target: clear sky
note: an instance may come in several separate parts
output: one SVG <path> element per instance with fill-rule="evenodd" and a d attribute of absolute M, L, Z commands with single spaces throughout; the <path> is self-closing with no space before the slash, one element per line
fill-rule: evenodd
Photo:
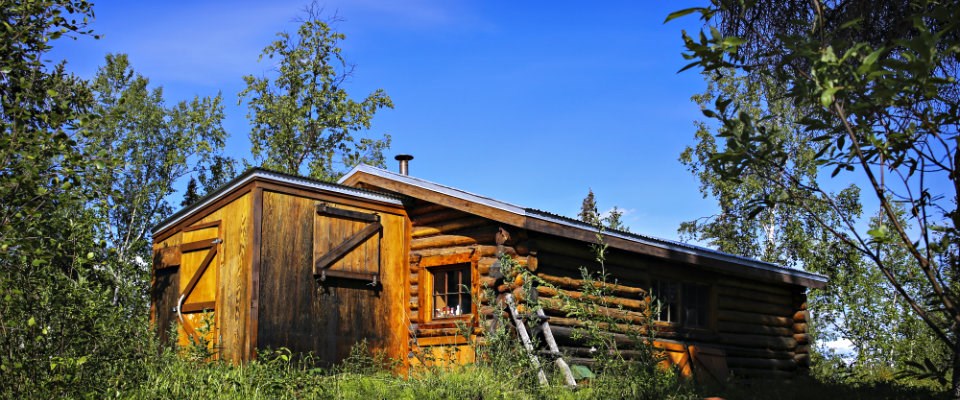
<path fill-rule="evenodd" d="M 320 4 L 343 19 L 335 28 L 348 36 L 343 44 L 345 58 L 357 66 L 348 90 L 357 100 L 382 87 L 395 102 L 395 110 L 381 110 L 373 120 L 373 134 L 392 134 L 394 144 L 387 154 L 391 171 L 397 169 L 392 157 L 400 152 L 416 155 L 410 166 L 411 175 L 524 206 L 575 216 L 589 187 L 595 192 L 602 212 L 616 205 L 626 210 L 625 223 L 635 232 L 676 240 L 679 223 L 715 213 L 714 201 L 702 199 L 696 179 L 676 160 L 683 148 L 693 142 L 693 121 L 701 116 L 690 97 L 706 88 L 697 72 L 676 73 L 683 66 L 681 29 L 698 30 L 694 16 L 663 24 L 666 14 L 691 5 L 679 2 L 572 2 L 335 0 Z M 68 69 L 91 78 L 107 53 L 128 53 L 134 69 L 164 89 L 168 103 L 222 92 L 227 107 L 225 127 L 230 134 L 228 153 L 237 158 L 249 157 L 248 123 L 245 106 L 237 104 L 244 74 L 270 74 L 269 62 L 258 63 L 258 55 L 280 30 L 294 32 L 306 0 L 259 2 L 236 1 L 96 2 L 92 29 L 104 38 L 57 42 L 54 57 L 69 59 Z"/>

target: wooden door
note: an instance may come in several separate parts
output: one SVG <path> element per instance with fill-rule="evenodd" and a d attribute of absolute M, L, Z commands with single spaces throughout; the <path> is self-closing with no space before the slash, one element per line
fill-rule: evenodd
<path fill-rule="evenodd" d="M 387 326 L 385 317 L 387 313 L 381 280 L 381 245 L 383 230 L 379 214 L 349 210 L 322 203 L 317 206 L 314 221 L 313 265 L 315 278 L 318 282 L 318 301 L 320 320 L 318 335 L 325 339 L 317 354 L 324 362 L 338 362 L 347 357 L 352 347 L 364 340 L 370 349 L 383 349 L 388 330 L 397 328 Z"/>
<path fill-rule="evenodd" d="M 187 229 L 183 232 L 183 242 L 180 247 L 181 251 L 181 263 L 179 271 L 179 292 L 177 317 L 180 323 L 179 342 L 181 346 L 206 346 L 215 358 L 219 344 L 219 322 L 217 316 L 217 295 L 219 266 L 221 258 L 220 247 L 222 241 L 219 221 L 210 223 L 199 224 Z"/>
<path fill-rule="evenodd" d="M 405 302 L 403 273 L 404 217 L 394 214 L 384 213 L 377 216 L 374 210 L 328 202 L 319 206 L 316 199 L 265 191 L 263 197 L 258 292 L 257 345 L 258 349 L 286 347 L 296 353 L 312 353 L 314 361 L 328 366 L 343 360 L 358 341 L 366 340 L 370 349 L 387 352 L 390 357 L 406 356 L 406 333 L 409 322 L 403 324 Z M 327 256 L 339 248 L 343 249 L 342 256 Z"/>
<path fill-rule="evenodd" d="M 156 329 L 158 337 L 161 343 L 166 346 L 171 346 L 176 342 L 170 335 L 171 326 L 176 322 L 176 309 L 180 291 L 179 287 L 178 268 L 161 268 L 154 271 L 154 280 L 151 299 L 154 309 L 154 329 Z"/>

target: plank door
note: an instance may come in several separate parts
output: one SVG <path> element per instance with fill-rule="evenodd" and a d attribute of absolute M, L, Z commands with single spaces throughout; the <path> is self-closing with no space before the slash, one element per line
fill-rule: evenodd
<path fill-rule="evenodd" d="M 383 230 L 379 215 L 371 212 L 349 210 L 325 203 L 318 203 L 314 217 L 313 256 L 314 276 L 318 281 L 317 302 L 320 316 L 318 333 L 323 339 L 317 355 L 325 362 L 336 363 L 347 357 L 352 347 L 364 340 L 370 349 L 383 348 L 388 328 L 386 299 L 383 295 L 381 277 L 381 245 Z"/>
<path fill-rule="evenodd" d="M 179 270 L 179 313 L 177 317 L 180 323 L 179 342 L 181 346 L 205 342 L 216 357 L 216 353 L 219 346 L 219 321 L 217 317 L 217 294 L 219 266 L 222 256 L 219 251 L 222 241 L 219 221 L 210 223 L 199 224 L 184 230 L 181 248 L 181 264 Z"/>
<path fill-rule="evenodd" d="M 179 297 L 179 281 L 178 268 L 161 268 L 154 271 L 154 280 L 151 301 L 155 308 L 154 314 L 155 318 L 154 324 L 160 343 L 166 346 L 172 346 L 175 342 L 171 336 L 171 327 L 177 319 L 176 314 L 177 301 Z"/>

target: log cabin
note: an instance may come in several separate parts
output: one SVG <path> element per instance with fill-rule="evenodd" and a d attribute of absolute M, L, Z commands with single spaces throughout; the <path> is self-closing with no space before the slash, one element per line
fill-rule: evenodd
<path fill-rule="evenodd" d="M 514 292 L 517 285 L 500 275 L 498 256 L 507 255 L 546 285 L 534 289 L 558 345 L 571 362 L 589 363 L 589 351 L 572 333 L 582 322 L 568 317 L 556 301 L 562 293 L 576 296 L 583 282 L 580 268 L 599 268 L 592 247 L 599 230 L 579 221 L 535 209 L 525 208 L 407 175 L 403 159 L 400 174 L 365 165 L 354 168 L 336 184 L 254 168 L 154 227 L 151 318 L 163 342 L 185 344 L 200 337 L 215 348 L 216 357 L 233 362 L 253 360 L 260 349 L 285 347 L 297 353 L 309 353 L 326 366 L 343 360 L 360 340 L 409 366 L 439 351 L 454 355 L 454 362 L 468 363 L 475 359 L 473 343 L 482 338 L 498 297 L 485 295 L 487 287 L 501 294 Z M 620 231 L 604 231 L 609 292 L 605 307 L 629 318 L 655 320 L 655 344 L 683 373 L 723 381 L 730 375 L 751 378 L 789 378 L 808 371 L 811 342 L 807 330 L 806 290 L 826 286 L 826 277 L 683 243 Z M 629 341 L 616 327 L 610 327 L 610 335 Z M 661 306 L 649 309 L 651 295 Z"/>

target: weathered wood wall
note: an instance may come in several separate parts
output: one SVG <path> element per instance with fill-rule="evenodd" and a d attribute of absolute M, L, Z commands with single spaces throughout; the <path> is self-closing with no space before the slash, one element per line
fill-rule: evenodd
<path fill-rule="evenodd" d="M 153 248 L 153 270 L 151 278 L 151 304 L 150 317 L 151 327 L 156 330 L 162 343 L 171 345 L 176 342 L 175 338 L 171 338 L 168 334 L 173 324 L 177 323 L 176 313 L 172 310 L 177 306 L 177 301 L 180 293 L 179 280 L 179 269 L 181 256 L 180 252 L 181 234 L 177 232 L 162 240 L 154 243 Z"/>
<path fill-rule="evenodd" d="M 194 339 L 201 337 L 206 340 L 211 351 L 216 351 L 217 357 L 226 356 L 222 349 L 223 345 L 220 340 L 220 331 L 223 309 L 217 304 L 221 265 L 226 255 L 220 251 L 220 245 L 216 244 L 205 249 L 187 250 L 194 244 L 221 238 L 221 225 L 219 220 L 214 220 L 212 225 L 200 223 L 187 228 L 181 234 L 183 242 L 181 246 L 181 264 L 178 272 L 180 293 L 186 296 L 181 304 L 183 321 L 178 332 L 178 344 L 185 347 L 191 344 L 190 335 L 195 335 Z M 200 328 L 210 323 L 214 325 L 203 334 Z M 189 289 L 190 282 L 196 280 L 193 290 Z M 200 268 L 206 264 L 205 270 Z"/>
<path fill-rule="evenodd" d="M 318 243 L 335 244 L 355 232 L 361 224 L 354 221 L 318 216 L 316 206 L 321 201 L 332 207 L 369 213 L 373 210 L 336 203 L 336 199 L 319 198 L 306 193 L 287 193 L 266 190 L 263 195 L 259 274 L 258 348 L 286 347 L 296 352 L 312 352 L 322 364 L 336 363 L 344 358 L 358 341 L 367 340 L 369 348 L 385 351 L 388 356 L 399 358 L 406 353 L 406 334 L 403 322 L 406 279 L 403 264 L 405 260 L 404 247 L 406 221 L 403 215 L 379 211 L 384 237 L 374 236 L 331 268 L 365 272 L 374 262 L 378 239 L 380 251 L 380 283 L 374 287 L 369 280 L 329 278 L 322 282 L 313 275 L 314 250 Z"/>
<path fill-rule="evenodd" d="M 469 362 L 475 358 L 468 342 L 482 337 L 485 324 L 492 320 L 496 296 L 486 296 L 482 289 L 489 286 L 499 293 L 515 293 L 519 282 L 494 279 L 490 270 L 502 252 L 556 288 L 539 287 L 537 293 L 563 350 L 585 362 L 590 350 L 572 337 L 573 330 L 583 322 L 568 318 L 558 302 L 559 295 L 580 296 L 581 266 L 596 271 L 598 267 L 589 243 L 524 229 L 424 201 L 409 200 L 406 210 L 268 183 L 257 183 L 251 188 L 229 196 L 165 234 L 155 244 L 151 319 L 159 326 L 177 320 L 171 311 L 189 273 L 180 265 L 195 264 L 200 254 L 185 254 L 178 249 L 184 243 L 209 237 L 211 230 L 189 228 L 220 221 L 217 233 L 222 239 L 214 273 L 199 282 L 195 302 L 214 300 L 220 358 L 236 362 L 253 357 L 253 347 L 286 347 L 297 352 L 313 352 L 322 362 L 333 363 L 343 359 L 358 340 L 367 339 L 369 346 L 403 360 L 411 349 L 418 355 L 411 363 L 437 354 L 440 345 L 452 345 L 456 349 L 454 362 Z M 610 249 L 605 264 L 613 294 L 599 310 L 612 313 L 622 306 L 625 320 L 635 324 L 646 320 L 649 309 L 648 289 L 656 279 L 709 284 L 709 324 L 693 330 L 674 324 L 657 324 L 658 347 L 685 370 L 696 370 L 698 364 L 717 364 L 719 359 L 736 376 L 789 378 L 810 367 L 804 287 L 780 283 L 765 283 L 662 258 Z M 368 273 L 374 258 L 380 258 L 379 285 L 371 286 L 369 281 L 333 277 L 321 282 L 313 275 L 316 256 L 359 229 L 362 223 L 317 216 L 318 201 L 340 209 L 380 214 L 383 231 L 331 266 L 337 270 Z M 424 306 L 428 291 L 424 284 L 430 267 L 466 263 L 471 266 L 472 291 L 478 295 L 468 318 L 434 318 Z M 607 327 L 621 340 L 627 340 L 624 324 Z M 470 325 L 470 338 L 463 337 L 457 321 Z"/>
<path fill-rule="evenodd" d="M 216 302 L 218 333 L 219 359 L 237 362 L 247 358 L 244 350 L 248 335 L 247 327 L 250 305 L 249 293 L 247 289 L 250 272 L 250 261 L 249 254 L 252 242 L 252 195 L 247 193 L 205 216 L 194 224 L 198 225 L 209 222 L 221 221 L 220 229 L 223 241 L 219 248 L 218 282 Z"/>
<path fill-rule="evenodd" d="M 165 333 L 171 323 L 177 321 L 176 313 L 172 311 L 178 299 L 206 252 L 181 252 L 181 244 L 219 237 L 222 241 L 218 246 L 217 255 L 209 272 L 204 274 L 186 303 L 191 302 L 195 304 L 213 302 L 214 323 L 215 329 L 208 337 L 213 343 L 219 359 L 237 362 L 246 359 L 247 329 L 250 301 L 247 282 L 250 276 L 250 249 L 252 241 L 252 196 L 248 190 L 235 196 L 229 196 L 201 213 L 184 221 L 154 244 L 154 265 L 152 315 L 156 329 L 161 330 L 161 338 L 167 339 Z M 205 312 L 186 313 L 184 318 L 198 325 Z M 186 344 L 187 338 L 181 328 L 178 342 Z M 190 228 L 206 226 L 219 221 L 219 226 L 196 229 Z"/>
<path fill-rule="evenodd" d="M 178 264 L 155 270 L 153 275 L 151 295 L 151 325 L 156 331 L 160 342 L 166 345 L 172 345 L 175 341 L 170 337 L 169 333 L 171 326 L 178 320 L 172 310 L 177 306 L 177 302 L 179 295 L 179 288 Z"/>

